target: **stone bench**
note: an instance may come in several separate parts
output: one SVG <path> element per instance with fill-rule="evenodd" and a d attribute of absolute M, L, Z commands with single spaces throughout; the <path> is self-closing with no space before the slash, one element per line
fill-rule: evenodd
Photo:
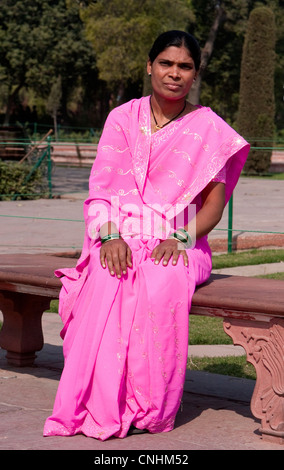
<path fill-rule="evenodd" d="M 251 402 L 251 409 L 254 416 L 261 420 L 261 432 L 264 439 L 283 444 L 284 440 L 284 286 L 283 281 L 236 276 L 212 275 L 208 282 L 197 288 L 192 300 L 191 314 L 222 317 L 225 332 L 232 338 L 235 345 L 241 345 L 247 353 L 247 359 L 256 369 L 257 379 Z M 0 334 L 0 347 L 7 351 L 6 358 L 11 366 L 32 366 L 37 352 L 43 347 L 43 335 L 41 321 L 42 314 L 49 308 L 51 300 L 58 298 L 61 285 L 60 280 L 54 277 L 54 269 L 62 267 L 73 267 L 77 260 L 49 255 L 0 255 L 0 309 L 3 314 L 3 324 Z"/>

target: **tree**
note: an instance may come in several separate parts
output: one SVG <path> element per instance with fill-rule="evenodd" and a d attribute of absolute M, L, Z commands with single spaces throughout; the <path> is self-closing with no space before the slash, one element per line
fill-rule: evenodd
<path fill-rule="evenodd" d="M 226 14 L 222 2 L 218 2 L 215 7 L 216 13 L 204 46 L 201 52 L 201 59 L 200 70 L 197 78 L 191 89 L 190 94 L 190 101 L 194 104 L 199 104 L 200 100 L 201 86 L 202 79 L 203 77 L 209 61 L 212 55 L 215 41 L 217 36 L 218 30 L 221 24 L 225 19 Z"/>
<path fill-rule="evenodd" d="M 62 97 L 62 83 L 61 76 L 59 76 L 53 83 L 51 89 L 47 102 L 46 107 L 48 112 L 52 116 L 54 124 L 55 140 L 57 141 L 58 139 L 57 128 L 57 117 L 59 109 L 60 109 Z"/>
<path fill-rule="evenodd" d="M 1 0 L 0 21 L 0 89 L 5 93 L 6 109 L 5 123 L 8 123 L 13 105 L 19 92 L 23 87 L 34 90 L 36 94 L 46 99 L 50 93 L 54 77 L 61 76 L 62 82 L 62 110 L 65 115 L 68 98 L 80 81 L 84 80 L 95 67 L 95 55 L 92 47 L 83 34 L 83 24 L 79 17 L 79 6 L 75 4 L 68 8 L 63 0 Z"/>
<path fill-rule="evenodd" d="M 271 9 L 267 7 L 256 7 L 250 14 L 244 45 L 241 67 L 241 74 L 239 108 L 237 123 L 239 132 L 248 139 L 253 147 L 272 147 L 273 142 L 274 130 L 275 101 L 274 96 L 275 45 L 275 24 L 274 15 Z M 251 150 L 243 171 L 249 174 L 260 174 L 268 172 L 270 166 L 271 150 Z"/>
<path fill-rule="evenodd" d="M 108 0 L 106 9 L 106 2 L 102 0 L 84 2 L 88 5 L 81 9 L 81 16 L 86 26 L 86 35 L 92 44 L 96 54 L 99 77 L 107 82 L 111 88 L 116 88 L 119 92 L 121 101 L 125 100 L 125 87 L 138 81 L 144 82 L 144 95 L 150 78 L 145 78 L 145 69 L 149 50 L 154 40 L 158 34 L 169 29 L 185 29 L 189 20 L 193 19 L 189 0 L 156 0 L 126 0 L 122 2 L 118 0 Z"/>

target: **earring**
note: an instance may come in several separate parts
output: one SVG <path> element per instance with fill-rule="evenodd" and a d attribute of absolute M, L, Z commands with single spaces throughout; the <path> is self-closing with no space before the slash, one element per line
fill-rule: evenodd
<path fill-rule="evenodd" d="M 151 76 L 151 73 L 148 73 L 148 76 Z"/>

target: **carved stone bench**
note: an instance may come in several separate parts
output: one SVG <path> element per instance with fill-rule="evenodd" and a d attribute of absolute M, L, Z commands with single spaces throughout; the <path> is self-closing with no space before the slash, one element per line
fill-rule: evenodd
<path fill-rule="evenodd" d="M 192 301 L 191 314 L 222 317 L 225 332 L 232 337 L 234 344 L 243 346 L 247 354 L 247 359 L 256 369 L 257 379 L 251 402 L 251 410 L 254 416 L 261 420 L 261 432 L 264 439 L 284 444 L 284 281 L 236 276 L 212 275 L 208 282 L 197 288 Z M 60 280 L 54 277 L 54 270 L 61 267 L 72 267 L 77 263 L 75 259 L 48 255 L 0 255 L 0 309 L 3 314 L 3 324 L 0 334 L 0 347 L 6 350 L 8 363 L 15 366 L 32 366 L 37 352 L 43 347 L 43 335 L 41 323 L 42 314 L 49 308 L 51 300 L 58 298 L 61 285 Z"/>

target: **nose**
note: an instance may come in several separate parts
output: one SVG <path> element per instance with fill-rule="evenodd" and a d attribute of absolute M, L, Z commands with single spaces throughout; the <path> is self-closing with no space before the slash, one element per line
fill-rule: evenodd
<path fill-rule="evenodd" d="M 171 68 L 169 73 L 170 77 L 171 77 L 176 80 L 176 79 L 180 78 L 179 68 L 175 65 L 174 64 Z"/>

